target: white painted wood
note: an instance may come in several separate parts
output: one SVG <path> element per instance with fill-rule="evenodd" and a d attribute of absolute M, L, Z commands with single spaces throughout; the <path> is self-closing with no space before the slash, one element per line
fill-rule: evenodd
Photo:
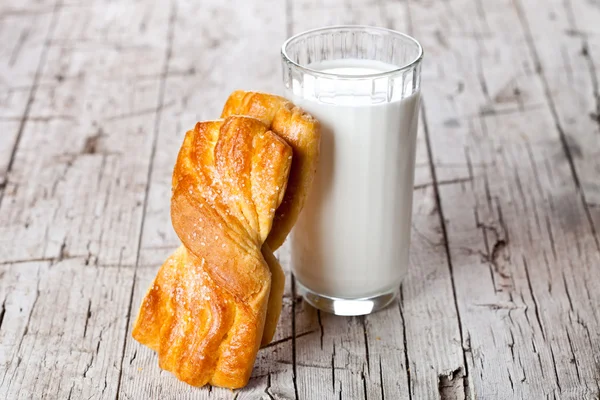
<path fill-rule="evenodd" d="M 600 162 L 600 85 L 598 77 L 600 70 L 600 30 L 598 22 L 600 18 L 600 7 L 593 2 L 573 0 L 567 1 L 549 1 L 546 6 L 544 12 L 537 12 L 530 2 L 519 2 L 519 9 L 527 27 L 528 43 L 535 56 L 537 62 L 542 65 L 541 72 L 546 91 L 546 99 L 553 111 L 554 122 L 560 127 L 564 140 L 563 146 L 568 148 L 590 219 L 594 221 L 596 232 L 600 231 Z M 549 37 L 546 32 L 554 32 Z"/>
<path fill-rule="evenodd" d="M 39 84 L 39 71 L 45 57 L 47 49 L 47 40 L 53 29 L 56 21 L 56 2 L 52 0 L 38 1 L 14 1 L 3 1 L 0 5 L 0 37 L 2 41 L 0 48 L 0 133 L 0 190 L 0 202 L 7 175 L 7 171 L 11 162 L 15 145 L 24 127 L 25 122 L 24 115 L 29 114 L 29 106 Z"/>
<path fill-rule="evenodd" d="M 0 362 L 3 367 L 0 385 L 0 397 L 9 399 L 54 398 L 111 398 L 117 396 L 135 265 L 137 258 L 142 211 L 146 196 L 147 179 L 159 99 L 160 77 L 166 54 L 168 16 L 161 1 L 138 3 L 108 3 L 98 1 L 64 5 L 56 9 L 56 23 L 39 45 L 47 41 L 47 51 L 43 51 L 35 96 L 23 115 L 27 118 L 15 155 L 0 210 L 0 268 L 3 274 Z M 7 13 L 22 18 L 30 14 L 39 18 L 48 12 L 40 6 L 40 11 L 16 8 Z M 23 67 L 23 74 L 36 67 Z M 0 164 L 7 165 L 4 154 Z"/>
<path fill-rule="evenodd" d="M 142 2 L 43 2 L 4 1 L 0 7 L 0 223 L 0 398 L 346 399 L 595 399 L 600 393 L 600 296 L 593 283 L 600 280 L 598 183 L 600 171 L 598 114 L 599 6 L 584 0 L 523 1 L 369 1 L 201 2 L 181 0 Z M 273 344 L 260 351 L 249 387 L 238 391 L 189 387 L 158 368 L 156 355 L 130 338 L 130 329 L 141 299 L 163 260 L 179 244 L 169 221 L 171 172 L 183 135 L 197 120 L 217 117 L 228 93 L 237 88 L 281 92 L 278 47 L 289 34 L 335 22 L 375 24 L 413 33 L 425 45 L 426 57 L 423 69 L 424 114 L 418 144 L 411 265 L 399 302 L 381 312 L 364 318 L 343 318 L 318 313 L 296 296 L 289 270 L 281 321 Z M 289 252 L 285 246 L 278 254 L 285 269 L 289 269 Z"/>
<path fill-rule="evenodd" d="M 152 147 L 160 79 L 165 51 L 168 8 L 162 1 L 147 3 L 120 3 L 86 2 L 86 6 L 76 5 L 61 7 L 36 93 L 29 114 L 36 117 L 28 120 L 21 138 L 0 210 L 0 253 L 5 261 L 81 256 L 101 265 L 135 265 L 150 156 Z"/>
<path fill-rule="evenodd" d="M 449 175 L 454 179 L 474 176 L 470 182 L 438 185 L 445 219 L 465 347 L 471 392 L 478 398 L 592 398 L 598 394 L 597 349 L 599 326 L 594 304 L 600 304 L 600 298 L 585 283 L 597 281 L 600 258 L 585 206 L 574 184 L 569 164 L 530 49 L 526 40 L 527 24 L 520 17 L 512 1 L 487 2 L 453 1 L 440 8 L 431 3 L 410 3 L 414 31 L 432 50 L 424 74 L 429 83 L 425 90 L 427 128 L 438 178 Z M 544 7 L 531 5 L 530 13 L 538 15 Z"/>
<path fill-rule="evenodd" d="M 321 347 L 321 331 L 298 340 L 297 357 L 298 379 L 304 379 L 304 393 L 301 398 L 323 398 L 328 391 L 331 398 L 366 398 L 441 398 L 464 398 L 463 377 L 465 373 L 461 341 L 447 259 L 432 181 L 424 134 L 421 129 L 419 136 L 414 202 L 411 262 L 408 276 L 402 287 L 403 303 L 363 319 L 345 319 L 322 314 L 320 320 L 312 308 L 296 315 L 297 323 L 306 324 L 324 330 Z M 332 2 L 300 1 L 292 3 L 293 31 L 297 32 L 325 25 L 354 23 L 386 26 L 398 30 L 408 32 L 412 29 L 406 2 L 354 2 L 351 7 L 345 2 Z M 336 382 L 335 388 L 326 380 L 320 379 L 316 368 L 300 367 L 301 363 L 319 368 L 334 366 Z M 454 372 L 457 377 L 452 383 L 440 393 L 440 381 Z M 348 352 L 359 357 L 348 357 L 343 350 Z M 308 350 L 301 353 L 301 344 Z"/>
<path fill-rule="evenodd" d="M 0 386 L 0 396 L 7 399 L 60 398 L 112 398 L 116 397 L 119 374 L 118 366 L 122 351 L 122 345 L 127 320 L 122 306 L 129 301 L 129 293 L 123 289 L 129 287 L 133 280 L 133 269 L 117 267 L 91 268 L 84 266 L 85 259 L 78 258 L 65 260 L 52 264 L 48 262 L 17 263 L 1 266 L 4 293 L 0 293 L 5 309 L 1 333 L 0 364 L 4 366 Z"/>
<path fill-rule="evenodd" d="M 219 118 L 223 104 L 231 92 L 237 89 L 254 90 L 282 93 L 279 50 L 286 36 L 285 6 L 283 2 L 272 4 L 260 2 L 238 2 L 234 4 L 219 2 L 199 2 L 177 1 L 175 2 L 172 45 L 165 85 L 165 103 L 170 105 L 169 111 L 161 114 L 156 154 L 154 159 L 149 189 L 149 199 L 142 236 L 142 246 L 131 311 L 131 322 L 137 315 L 139 305 L 156 272 L 169 253 L 179 246 L 179 241 L 171 227 L 170 204 L 172 169 L 184 135 L 199 120 Z M 178 381 L 168 373 L 159 371 L 156 354 L 130 339 L 126 344 L 121 387 L 121 398 L 205 398 L 209 399 L 240 398 L 294 398 L 292 346 L 292 310 L 291 283 L 289 273 L 281 321 L 273 342 L 269 348 L 260 351 L 248 389 L 237 392 L 214 388 L 213 390 L 193 388 Z"/>

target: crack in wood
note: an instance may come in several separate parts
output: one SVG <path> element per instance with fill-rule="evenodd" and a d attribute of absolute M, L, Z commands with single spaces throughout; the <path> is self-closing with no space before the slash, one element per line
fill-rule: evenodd
<path fill-rule="evenodd" d="M 135 349 L 134 352 L 133 356 L 130 358 L 129 362 L 130 366 L 137 357 L 137 349 Z"/>
<path fill-rule="evenodd" d="M 565 330 L 570 350 L 572 357 L 570 361 L 570 363 L 574 365 L 577 378 L 577 381 L 582 384 L 581 377 L 577 359 L 571 337 L 569 333 L 568 328 L 565 329 Z"/>
<path fill-rule="evenodd" d="M 366 400 L 368 400 L 368 395 L 367 384 L 365 376 L 364 368 L 363 366 L 363 371 L 361 371 L 361 374 L 360 374 L 363 386 L 363 390 L 364 398 Z"/>
<path fill-rule="evenodd" d="M 297 377 L 297 359 L 296 336 L 296 301 L 292 301 L 292 365 L 292 377 L 295 399 L 295 400 L 299 400 L 298 392 Z M 295 279 L 293 275 L 291 278 L 291 284 L 292 296 L 295 300 L 296 296 L 296 290 Z"/>
<path fill-rule="evenodd" d="M 554 236 L 553 233 L 549 216 L 546 216 L 546 225 L 552 252 L 554 259 L 556 260 L 558 259 Z"/>
<path fill-rule="evenodd" d="M 271 375 L 270 372 L 267 376 L 267 385 L 265 389 L 264 388 L 264 393 L 267 395 L 270 400 L 275 400 L 273 396 L 270 392 L 271 384 Z"/>
<path fill-rule="evenodd" d="M 505 249 L 507 246 L 507 241 L 503 239 L 498 239 L 494 244 L 492 248 L 491 254 L 489 257 L 489 261 L 493 263 L 493 264 L 497 264 L 501 251 Z"/>
<path fill-rule="evenodd" d="M 91 300 L 92 299 L 88 300 L 88 305 L 85 323 L 84 328 L 83 336 L 85 339 L 87 332 L 88 324 L 92 314 L 91 311 Z"/>
<path fill-rule="evenodd" d="M 295 338 L 293 337 L 295 336 L 290 336 L 285 338 L 270 342 L 270 343 L 262 347 L 261 346 L 261 350 L 273 347 L 289 341 Z M 313 330 L 305 332 L 296 335 L 295 337 L 296 339 L 313 333 L 317 332 L 316 330 Z"/>
<path fill-rule="evenodd" d="M 554 351 L 551 344 L 550 344 L 549 348 L 552 361 L 552 365 L 556 382 L 559 392 L 562 392 L 562 390 L 558 372 L 555 358 Z"/>
<path fill-rule="evenodd" d="M 487 100 L 488 104 L 493 104 L 488 88 L 488 85 L 485 78 L 483 64 L 482 65 L 483 53 L 484 49 L 482 45 L 482 33 L 478 29 L 474 29 L 473 36 L 477 45 L 477 49 L 478 57 L 476 57 L 476 62 L 477 70 L 476 75 L 482 92 L 484 96 Z M 483 7 L 480 0 L 475 2 L 475 4 L 478 17 L 487 24 Z"/>
<path fill-rule="evenodd" d="M 455 184 L 471 183 L 473 181 L 473 177 L 471 176 L 469 177 L 463 178 L 459 178 L 447 180 L 443 180 L 437 183 L 438 186 L 448 185 Z M 421 185 L 416 185 L 412 188 L 415 190 L 426 188 L 433 186 L 433 182 L 428 182 L 430 183 L 419 184 Z"/>
<path fill-rule="evenodd" d="M 568 301 L 570 310 L 574 312 L 574 308 L 572 300 L 568 287 L 566 277 L 564 272 L 563 270 L 562 275 L 563 283 L 565 291 L 566 296 Z"/>
<path fill-rule="evenodd" d="M 13 67 L 18 58 L 19 55 L 23 46 L 23 45 L 29 36 L 30 32 L 30 30 L 28 29 L 24 29 L 20 34 L 16 44 L 11 53 L 8 65 L 11 67 Z"/>
<path fill-rule="evenodd" d="M 99 144 L 101 137 L 106 135 L 102 129 L 103 128 L 98 128 L 97 132 L 91 136 L 87 137 L 83 147 L 82 154 L 95 154 L 98 152 Z M 100 171 L 104 170 L 100 167 Z"/>
<path fill-rule="evenodd" d="M 465 375 L 464 376 L 462 367 L 459 367 L 454 370 L 450 371 L 447 373 L 438 375 L 438 393 L 440 397 L 440 400 L 453 400 L 459 398 L 459 395 L 462 394 L 466 395 L 464 384 Z"/>
<path fill-rule="evenodd" d="M 55 265 L 61 261 L 81 259 L 84 265 L 88 265 L 92 264 L 89 257 L 94 258 L 92 254 L 82 255 L 77 255 L 69 254 L 65 249 L 61 257 L 61 254 L 55 257 L 44 257 L 34 258 L 20 259 L 8 260 L 0 262 L 0 266 L 17 264 L 46 262 L 51 265 Z M 96 258 L 95 266 L 102 267 L 114 267 L 119 266 L 134 267 L 134 264 L 98 264 Z M 64 244 L 60 246 L 62 250 Z"/>
<path fill-rule="evenodd" d="M 296 365 L 300 367 L 317 369 L 322 370 L 332 370 L 345 371 L 350 371 L 354 374 L 360 373 L 360 371 L 356 369 L 352 368 L 348 365 L 340 366 L 335 366 L 333 367 L 329 365 L 318 364 L 307 362 L 297 362 Z M 287 365 L 293 365 L 293 362 L 285 360 L 279 360 L 277 363 Z M 260 376 L 254 376 L 255 379 Z M 265 376 L 267 375 L 263 375 L 263 377 Z"/>
<path fill-rule="evenodd" d="M 89 370 L 93 364 L 94 359 L 94 355 L 91 355 L 90 361 L 87 363 L 82 374 L 83 378 L 86 378 Z"/>
<path fill-rule="evenodd" d="M 323 350 L 323 346 L 324 330 L 321 318 L 321 311 L 319 310 L 317 310 L 317 317 L 320 330 L 320 346 L 321 350 Z"/>
<path fill-rule="evenodd" d="M 98 355 L 100 350 L 100 346 L 102 342 L 103 332 L 104 334 L 104 329 L 101 329 L 99 333 L 99 339 L 98 339 L 95 351 L 95 354 Z"/>
<path fill-rule="evenodd" d="M 446 255 L 447 264 L 449 271 L 450 278 L 454 303 L 454 308 L 456 312 L 459 335 L 461 343 L 464 343 L 463 326 L 460 309 L 458 303 L 456 284 L 454 277 L 454 270 L 449 243 L 445 216 L 442 205 L 438 185 L 437 172 L 433 160 L 434 160 L 429 129 L 426 110 L 424 101 L 421 101 L 421 108 L 424 133 L 430 167 L 431 176 L 434 183 L 434 194 L 439 216 L 439 222 L 442 229 L 442 234 Z M 462 358 L 465 378 L 469 375 L 466 353 L 462 350 Z M 466 378 L 462 387 L 465 398 L 469 397 L 468 390 L 468 381 Z M 407 374 L 410 372 L 407 364 Z M 404 319 L 402 316 L 403 326 L 404 324 Z M 405 352 L 407 351 L 405 341 Z M 464 348 L 461 344 L 461 350 Z M 409 396 L 413 395 L 409 392 Z M 409 390 L 411 387 L 409 383 Z"/>
<path fill-rule="evenodd" d="M 69 391 L 67 399 L 69 400 L 71 399 L 74 386 L 74 383 L 72 383 L 72 384 Z"/>
<path fill-rule="evenodd" d="M 534 304 L 534 311 L 537 322 L 541 332 L 543 340 L 546 341 L 546 336 L 541 319 L 540 314 L 539 305 L 535 294 L 532 287 L 532 282 L 530 278 L 529 271 L 529 267 L 525 256 L 523 256 L 522 259 L 528 287 L 532 300 Z"/>
<path fill-rule="evenodd" d="M 379 356 L 379 372 L 380 388 L 381 400 L 385 400 L 385 395 L 384 382 L 382 365 L 381 360 L 381 356 Z"/>
<path fill-rule="evenodd" d="M 135 111 L 128 113 L 115 115 L 105 118 L 107 122 L 120 120 L 142 116 L 147 115 L 156 114 L 156 115 L 160 113 L 164 110 L 175 105 L 175 101 L 171 101 L 165 104 L 160 104 L 159 106 Z M 162 75 L 161 83 L 165 79 L 166 75 Z"/>
<path fill-rule="evenodd" d="M 514 353 L 515 340 L 514 335 L 512 330 L 513 329 L 509 330 L 511 341 L 508 345 L 511 355 L 512 360 L 515 361 L 515 351 Z"/>
<path fill-rule="evenodd" d="M 40 283 L 39 270 L 38 272 L 36 294 L 29 313 L 22 333 L 19 342 L 17 346 L 17 350 L 15 353 L 17 357 L 17 367 L 14 369 L 16 370 L 20 364 L 23 359 L 19 356 L 24 340 L 28 333 L 33 314 L 36 308 L 40 295 Z M 14 376 L 14 374 L 11 378 L 11 383 Z"/>
<path fill-rule="evenodd" d="M 496 311 L 497 310 L 509 310 L 522 309 L 526 309 L 526 307 L 520 307 L 516 305 L 513 303 L 508 304 L 494 303 L 487 303 L 480 304 L 474 303 L 473 306 L 477 307 L 481 307 Z"/>
<path fill-rule="evenodd" d="M 332 387 L 334 394 L 335 392 L 335 356 L 336 352 L 335 343 L 334 341 L 332 345 L 331 365 L 332 383 Z"/>
<path fill-rule="evenodd" d="M 416 224 L 412 224 L 411 229 L 412 227 L 412 232 L 413 232 L 417 235 L 432 248 L 435 248 L 440 246 L 444 246 L 444 243 L 442 242 L 437 243 L 432 241 L 428 236 L 420 231 L 416 226 Z M 430 214 L 434 213 L 438 210 L 435 207 Z"/>
<path fill-rule="evenodd" d="M 502 257 L 506 261 L 510 261 L 510 254 L 508 251 L 508 232 L 502 220 L 502 214 L 499 201 L 496 201 L 497 205 L 498 223 L 501 227 L 497 227 L 491 224 L 479 221 L 477 210 L 475 210 L 475 214 L 476 226 L 482 230 L 484 243 L 486 248 L 487 254 L 480 252 L 482 257 L 482 261 L 490 265 L 492 282 L 496 291 L 502 291 L 502 288 L 497 286 L 495 274 L 497 274 L 504 279 L 512 279 L 511 275 L 502 268 L 500 261 Z M 490 232 L 494 237 L 494 243 L 490 247 Z M 492 206 L 490 196 L 490 206 Z"/>
<path fill-rule="evenodd" d="M 71 258 L 70 254 L 68 253 L 67 248 L 66 238 L 64 238 L 59 250 L 59 254 L 51 264 L 57 263 L 67 258 Z"/>
<path fill-rule="evenodd" d="M 363 335 L 365 350 L 365 354 L 367 370 L 368 370 L 370 374 L 370 362 L 369 347 L 367 334 L 366 317 L 364 315 L 360 317 L 362 325 L 363 331 Z"/>
<path fill-rule="evenodd" d="M 16 158 L 17 150 L 20 146 L 21 141 L 26 123 L 28 119 L 35 96 L 39 87 L 43 68 L 46 63 L 47 54 L 50 42 L 54 34 L 58 18 L 58 12 L 60 5 L 60 1 L 56 1 L 52 9 L 52 14 L 48 30 L 45 37 L 43 46 L 33 79 L 31 89 L 29 93 L 23 114 L 19 121 L 19 126 L 17 132 L 5 171 L 4 173 L 7 178 L 12 170 L 14 162 Z M 0 189 L 0 206 L 2 203 L 5 192 Z"/>
<path fill-rule="evenodd" d="M 405 371 L 407 380 L 407 384 L 409 399 L 410 400 L 412 399 L 412 384 L 410 366 L 406 329 L 406 321 L 404 315 L 404 303 L 403 290 L 400 286 L 399 295 L 399 299 L 398 304 L 400 316 L 402 324 L 402 331 L 403 339 Z M 381 357 L 380 359 L 380 368 L 381 366 Z M 381 375 L 381 369 L 380 372 Z"/>
<path fill-rule="evenodd" d="M 41 122 L 62 121 L 76 121 L 78 117 L 70 115 L 61 115 L 55 114 L 57 115 L 31 115 L 27 117 L 27 122 Z M 22 116 L 0 116 L 0 122 L 10 122 L 21 121 Z"/>
<path fill-rule="evenodd" d="M 561 144 L 567 160 L 572 177 L 582 203 L 597 249 L 600 250 L 600 239 L 593 220 L 591 212 L 587 204 L 585 190 L 583 190 L 575 162 L 568 143 L 567 136 L 563 128 L 552 93 L 548 80 L 542 70 L 541 61 L 536 44 L 521 3 L 522 0 L 514 0 L 515 7 L 525 38 L 526 43 L 532 58 L 537 67 L 536 71 L 543 86 L 544 95 L 558 133 Z M 582 48 L 586 50 L 583 55 L 587 59 L 591 77 L 593 89 L 593 96 L 596 98 L 597 110 L 600 114 L 600 90 L 598 81 L 595 74 L 595 67 L 587 49 L 587 38 L 582 37 Z M 570 24 L 574 24 L 573 17 Z M 570 28 L 577 29 L 576 25 Z"/>
<path fill-rule="evenodd" d="M 66 181 L 66 178 L 68 173 L 73 165 L 75 158 L 75 157 L 72 158 L 67 160 L 64 165 L 64 169 L 62 171 L 53 182 L 52 187 L 50 191 L 50 194 L 53 198 L 56 197 L 57 190 L 60 184 Z"/>
<path fill-rule="evenodd" d="M 0 329 L 2 328 L 2 324 L 3 324 L 6 311 L 6 306 L 5 308 L 6 300 L 7 299 L 4 299 L 1 306 L 0 311 Z"/>

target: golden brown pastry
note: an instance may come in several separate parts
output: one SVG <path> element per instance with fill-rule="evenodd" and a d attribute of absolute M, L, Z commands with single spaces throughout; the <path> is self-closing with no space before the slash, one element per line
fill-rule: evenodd
<path fill-rule="evenodd" d="M 282 245 L 297 219 L 299 214 L 303 207 L 316 171 L 319 153 L 320 139 L 320 132 L 319 123 L 311 116 L 284 98 L 279 96 L 257 92 L 247 92 L 239 90 L 232 93 L 225 104 L 221 117 L 224 118 L 233 115 L 248 115 L 259 119 L 290 145 L 293 150 L 292 164 L 286 192 L 282 203 L 276 211 L 274 224 L 263 248 L 263 254 L 269 265 L 273 277 L 262 343 L 263 346 L 271 342 L 274 335 L 281 311 L 285 279 L 283 271 L 279 263 L 272 253 Z"/>
<path fill-rule="evenodd" d="M 274 224 L 266 242 L 271 250 L 275 251 L 282 245 L 297 219 L 304 205 L 316 171 L 319 153 L 320 139 L 320 129 L 318 121 L 283 97 L 257 92 L 234 91 L 229 97 L 224 107 L 221 117 L 225 118 L 232 115 L 245 115 L 254 117 L 260 120 L 292 147 L 293 153 L 292 168 L 290 172 L 287 189 L 282 203 L 276 212 Z"/>
<path fill-rule="evenodd" d="M 259 346 L 271 342 L 281 309 L 285 276 L 268 243 L 270 237 L 276 246 L 286 238 L 302 206 L 313 178 L 318 153 L 319 129 L 316 121 L 280 97 L 259 93 L 234 92 L 226 104 L 223 114 L 224 120 L 198 123 L 193 131 L 187 133 L 174 170 L 171 214 L 174 227 L 183 244 L 161 267 L 142 304 L 133 332 L 134 339 L 157 351 L 161 368 L 171 371 L 180 379 L 194 386 L 209 384 L 230 388 L 243 387 L 248 381 Z M 236 114 L 252 115 L 259 119 L 241 116 L 229 116 Z"/>
<path fill-rule="evenodd" d="M 270 231 L 275 211 L 282 201 L 291 164 L 292 149 L 258 120 L 248 117 L 234 116 L 221 121 L 202 122 L 186 134 L 174 171 L 171 215 L 174 228 L 183 244 L 160 269 L 153 285 L 145 297 L 133 331 L 134 339 L 158 352 L 160 367 L 173 373 L 181 380 L 195 386 L 209 384 L 230 388 L 242 388 L 248 381 L 262 337 L 271 280 L 269 268 L 261 253 L 261 248 Z"/>

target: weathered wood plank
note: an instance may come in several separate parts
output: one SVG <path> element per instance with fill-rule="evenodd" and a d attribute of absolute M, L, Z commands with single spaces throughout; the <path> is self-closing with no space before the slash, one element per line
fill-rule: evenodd
<path fill-rule="evenodd" d="M 408 398 L 408 383 L 398 386 L 398 370 L 406 376 L 406 358 L 402 335 L 402 316 L 397 305 L 380 314 L 362 319 L 348 319 L 322 315 L 325 345 L 322 367 L 331 369 L 333 349 L 337 342 L 338 354 L 336 379 L 324 379 L 320 370 L 306 364 L 312 362 L 310 354 L 321 347 L 319 317 L 314 310 L 297 302 L 298 314 L 295 323 L 297 337 L 295 341 L 298 378 L 293 382 L 293 362 L 291 333 L 293 300 L 289 290 L 274 346 L 261 351 L 254 373 L 257 377 L 268 375 L 270 381 L 269 394 L 292 399 L 297 391 L 300 398 L 331 395 L 338 399 L 340 391 L 350 394 L 367 392 L 370 398 L 376 398 L 384 391 L 389 397 Z M 224 99 L 231 89 L 256 85 L 256 89 L 280 92 L 279 74 L 274 70 L 257 76 L 239 75 L 239 82 L 234 82 L 220 71 L 214 71 L 209 78 L 201 82 L 208 95 L 198 91 L 195 74 L 205 69 L 204 62 L 207 52 L 216 58 L 232 52 L 227 43 L 215 49 L 185 29 L 187 19 L 205 18 L 200 25 L 209 27 L 216 17 L 212 8 L 200 15 L 198 8 L 192 7 L 178 10 L 177 21 L 185 21 L 175 32 L 172 62 L 169 67 L 166 96 L 176 102 L 176 111 L 165 115 L 161 127 L 150 190 L 150 199 L 142 244 L 142 261 L 151 267 L 139 271 L 133 303 L 133 315 L 156 269 L 170 251 L 179 244 L 171 228 L 168 215 L 172 166 L 185 129 L 199 119 L 213 117 L 219 113 L 220 103 L 214 101 L 214 97 Z M 428 258 L 415 262 L 414 273 L 407 279 L 419 281 L 427 274 L 429 282 L 443 289 L 439 301 L 409 311 L 415 322 L 422 320 L 430 308 L 439 319 L 435 326 L 448 332 L 442 340 L 437 339 L 437 329 L 432 330 L 424 322 L 414 323 L 415 329 L 408 331 L 412 338 L 424 337 L 423 345 L 415 350 L 414 357 L 421 356 L 420 352 L 429 352 L 436 370 L 431 371 L 429 364 L 414 360 L 413 378 L 424 383 L 415 386 L 415 393 L 437 392 L 439 376 L 462 368 L 462 355 L 455 313 L 444 311 L 449 300 L 452 305 L 450 281 L 444 259 L 444 248 L 437 250 L 438 261 Z M 127 345 L 125 360 L 134 359 L 129 367 L 125 361 L 122 388 L 126 397 L 149 396 L 158 393 L 175 393 L 180 396 L 187 392 L 185 386 L 171 378 L 167 382 L 156 366 L 156 359 L 153 353 L 130 341 Z M 418 204 L 434 201 L 425 142 L 419 144 L 419 164 L 416 182 L 423 195 L 416 200 Z M 269 40 L 262 38 L 255 43 L 264 43 L 264 53 L 271 54 L 277 69 L 278 48 L 284 37 L 283 26 L 279 34 L 270 33 Z M 439 223 L 438 214 L 426 207 L 421 221 L 417 216 L 419 228 L 427 233 Z M 443 349 L 443 355 L 430 352 L 431 341 L 439 341 L 434 348 Z M 289 265 L 285 248 L 281 256 L 284 266 Z M 152 376 L 141 383 L 136 379 L 140 374 Z M 430 268 L 440 268 L 447 273 L 432 274 Z M 367 362 L 365 339 L 370 350 L 370 362 Z M 393 318 L 394 329 L 388 329 L 389 318 Z M 349 322 L 354 328 L 349 335 L 346 328 Z M 307 21 L 302 17 L 297 17 L 294 9 L 291 14 L 300 21 Z M 423 337 L 424 329 L 434 333 Z M 343 334 L 347 339 L 337 339 L 338 334 Z M 198 59 L 190 58 L 190 54 L 198 54 Z M 444 361 L 444 354 L 450 354 L 448 361 Z M 237 33 L 232 32 L 226 36 L 236 37 Z M 427 389 L 427 382 L 433 383 L 431 389 Z M 420 268 L 420 261 L 428 268 Z M 232 30 L 239 24 L 230 24 Z M 353 355 L 355 349 L 360 349 L 358 354 Z M 207 36 L 206 42 L 214 40 Z M 350 358 L 351 366 L 345 364 Z M 257 62 L 252 58 L 246 62 Z M 315 14 L 321 13 L 317 7 Z"/>
<path fill-rule="evenodd" d="M 121 3 L 94 3 L 62 7 L 41 76 L 35 100 L 31 105 L 30 117 L 22 135 L 0 211 L 0 253 L 5 261 L 82 256 L 101 265 L 135 265 L 153 134 L 164 48 L 166 23 L 163 1 L 145 4 Z"/>
<path fill-rule="evenodd" d="M 453 269 L 472 391 L 476 398 L 592 398 L 598 394 L 597 349 L 599 327 L 593 306 L 599 303 L 598 293 L 590 292 L 585 282 L 597 281 L 600 258 L 585 207 L 576 189 L 569 164 L 533 58 L 530 53 L 517 11 L 510 1 L 486 3 L 471 0 L 446 2 L 443 7 L 435 7 L 433 3 L 410 3 L 411 17 L 416 34 L 423 40 L 431 60 L 424 70 L 427 129 L 438 179 L 468 179 L 468 182 L 440 185 L 439 190 Z"/>
<path fill-rule="evenodd" d="M 218 118 L 228 94 L 236 89 L 255 90 L 282 93 L 279 50 L 286 36 L 285 3 L 269 4 L 258 2 L 229 4 L 216 2 L 204 3 L 177 1 L 171 56 L 169 62 L 165 90 L 165 103 L 171 105 L 169 111 L 162 114 L 159 126 L 159 133 L 149 189 L 149 200 L 145 216 L 140 262 L 132 301 L 131 318 L 136 319 L 139 305 L 156 272 L 169 253 L 179 246 L 179 241 L 171 226 L 170 207 L 172 169 L 185 132 L 193 127 L 197 121 Z M 289 274 L 282 317 L 273 343 L 266 349 L 260 351 L 249 386 L 242 391 L 234 392 L 222 389 L 193 388 L 177 380 L 168 373 L 159 371 L 156 354 L 132 340 L 128 331 L 121 385 L 121 398 L 206 398 L 211 399 L 240 398 L 294 398 L 292 347 L 292 314 L 291 282 Z"/>
<path fill-rule="evenodd" d="M 560 132 L 562 144 L 568 154 L 573 173 L 584 200 L 588 216 L 594 223 L 596 232 L 600 231 L 600 139 L 600 86 L 599 82 L 600 68 L 600 43 L 598 23 L 600 19 L 600 7 L 593 2 L 571 0 L 567 1 L 549 1 L 542 13 L 529 2 L 518 2 L 517 10 L 524 25 L 528 45 L 536 64 L 541 66 L 540 75 L 544 86 L 546 99 L 552 111 L 554 120 Z"/>
<path fill-rule="evenodd" d="M 538 398 L 593 399 L 600 394 L 600 295 L 592 286 L 600 277 L 598 185 L 599 161 L 598 21 L 600 10 L 594 3 L 579 0 L 540 2 L 459 0 L 440 2 L 323 2 L 203 4 L 175 0 L 171 3 L 75 2 L 59 7 L 48 1 L 23 5 L 16 1 L 0 3 L 0 197 L 8 164 L 12 164 L 4 199 L 0 201 L 0 398 L 271 398 Z M 191 388 L 158 369 L 155 354 L 131 340 L 129 329 L 143 295 L 161 262 L 179 244 L 169 222 L 170 175 L 183 134 L 196 120 L 216 117 L 229 91 L 239 88 L 280 92 L 278 47 L 289 33 L 336 22 L 376 24 L 414 33 L 427 49 L 424 70 L 425 128 L 419 137 L 411 263 L 399 303 L 373 316 L 346 319 L 318 313 L 295 296 L 289 273 L 282 318 L 274 344 L 260 352 L 250 385 L 240 392 Z M 279 255 L 285 267 L 289 265 L 289 253 L 284 248 Z M 434 169 L 432 176 L 426 139 L 430 144 Z"/>
<path fill-rule="evenodd" d="M 411 262 L 408 275 L 402 286 L 403 301 L 379 313 L 362 318 L 342 318 L 318 313 L 304 304 L 296 315 L 296 326 L 303 326 L 305 331 L 318 330 L 298 340 L 296 358 L 299 386 L 302 381 L 301 398 L 379 398 L 383 396 L 396 399 L 411 398 L 466 398 L 462 377 L 466 377 L 461 340 L 446 252 L 438 213 L 424 134 L 420 130 L 419 137 L 414 199 Z M 378 3 L 355 1 L 350 5 L 344 2 L 293 1 L 292 16 L 292 30 L 297 32 L 326 25 L 355 23 L 385 26 L 401 31 L 409 32 L 411 28 L 406 2 L 384 2 Z M 327 367 L 329 376 L 325 380 L 319 371 Z"/>
<path fill-rule="evenodd" d="M 48 262 L 20 263 L 1 266 L 3 289 L 0 295 L 5 311 L 0 337 L 2 341 L 0 360 L 3 372 L 0 382 L 0 397 L 8 399 L 57 398 L 115 398 L 119 373 L 118 364 L 126 321 L 123 305 L 128 303 L 129 293 L 121 288 L 131 285 L 133 278 L 133 270 L 129 268 L 112 267 L 94 268 L 85 267 L 85 259 L 79 258 L 60 261 L 54 264 Z"/>
<path fill-rule="evenodd" d="M 48 38 L 49 45 L 39 77 L 39 82 L 15 156 L 5 194 L 0 207 L 0 267 L 8 279 L 4 297 L 6 323 L 1 328 L 0 364 L 6 366 L 0 386 L 0 398 L 116 398 L 135 268 L 137 257 L 143 204 L 145 200 L 150 157 L 154 136 L 161 80 L 166 52 L 168 7 L 161 2 L 95 2 L 66 4 L 58 9 L 56 28 Z"/>
<path fill-rule="evenodd" d="M 32 308 L 37 303 L 40 272 L 47 272 L 49 262 L 33 262 L 13 265 L 4 264 L 0 268 L 0 299 L 2 300 L 0 332 L 0 364 L 2 372 L 0 383 L 0 394 L 7 399 L 11 388 L 11 380 L 20 364 L 23 356 L 19 357 L 25 333 L 29 330 L 28 326 L 32 316 Z"/>
<path fill-rule="evenodd" d="M 29 115 L 30 105 L 39 84 L 39 73 L 46 55 L 48 38 L 55 26 L 57 9 L 56 1 L 48 0 L 39 2 L 27 1 L 5 1 L 0 4 L 0 74 L 0 146 L 0 201 L 10 165 L 13 159 L 14 149 L 23 130 L 26 120 Z"/>

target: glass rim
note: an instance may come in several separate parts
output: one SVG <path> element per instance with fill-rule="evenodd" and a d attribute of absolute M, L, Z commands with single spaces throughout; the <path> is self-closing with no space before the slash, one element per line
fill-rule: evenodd
<path fill-rule="evenodd" d="M 294 66 L 303 72 L 317 76 L 333 79 L 356 80 L 380 78 L 401 73 L 414 67 L 422 61 L 424 53 L 422 46 L 416 39 L 409 35 L 401 32 L 386 28 L 366 25 L 333 25 L 309 30 L 293 35 L 284 42 L 281 48 L 281 54 L 285 62 Z M 332 73 L 320 71 L 300 64 L 292 60 L 287 53 L 286 49 L 291 42 L 303 36 L 315 33 L 328 31 L 337 29 L 344 29 L 352 31 L 375 31 L 379 33 L 384 33 L 402 37 L 403 39 L 407 39 L 417 46 L 418 52 L 417 56 L 412 60 L 389 71 L 381 72 L 373 74 L 357 75 L 352 75 Z"/>

